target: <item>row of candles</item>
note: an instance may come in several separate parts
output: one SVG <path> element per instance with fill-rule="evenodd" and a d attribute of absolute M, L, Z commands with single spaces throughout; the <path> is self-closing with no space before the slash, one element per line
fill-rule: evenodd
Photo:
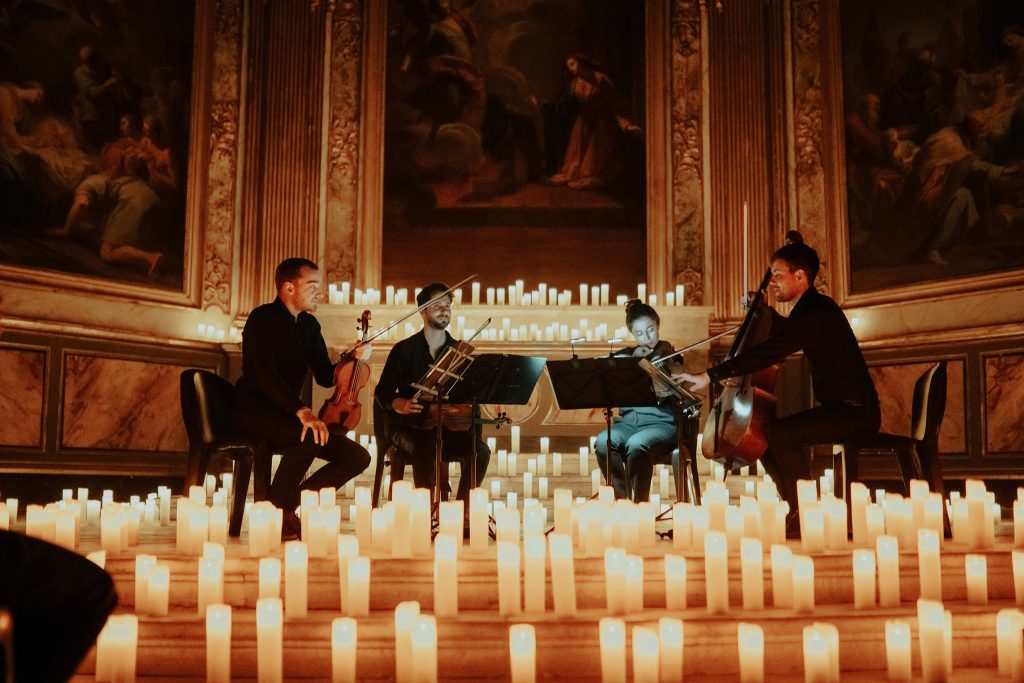
<path fill-rule="evenodd" d="M 609 283 L 593 285 L 581 282 L 578 286 L 578 300 L 573 302 L 574 291 L 570 289 L 560 290 L 540 282 L 536 289 L 526 290 L 524 280 L 517 280 L 504 287 L 484 287 L 478 282 L 471 283 L 469 297 L 465 298 L 462 287 L 453 290 L 453 301 L 455 305 L 517 306 L 582 306 L 609 306 L 611 299 Z M 348 281 L 328 284 L 328 303 L 332 305 L 386 305 L 406 306 L 410 301 L 408 289 L 387 285 L 383 289 L 369 288 L 365 290 L 353 288 Z M 685 285 L 677 284 L 672 290 L 666 291 L 660 299 L 667 306 L 683 306 L 685 302 Z M 641 282 L 637 287 L 636 298 L 653 306 L 658 305 L 659 297 L 657 293 L 649 293 L 647 284 Z M 617 307 L 624 305 L 630 297 L 619 293 L 615 299 Z M 420 289 L 414 288 L 412 300 L 418 296 Z"/>
<path fill-rule="evenodd" d="M 479 342 L 572 342 L 577 345 L 593 342 L 616 345 L 630 334 L 626 326 L 618 326 L 610 333 L 608 323 L 602 323 L 592 326 L 587 318 L 580 318 L 573 327 L 569 323 L 553 322 L 542 327 L 537 323 L 514 325 L 511 318 L 502 317 L 498 326 L 490 326 L 481 329 L 474 327 L 467 316 L 457 315 L 454 320 L 451 331 L 456 338 L 472 338 Z M 378 338 L 385 341 L 399 340 L 412 335 L 419 329 L 418 325 L 407 321 L 404 325 L 404 329 L 393 325 L 394 321 L 389 321 L 389 330 Z M 481 325 L 489 317 L 482 313 L 479 317 Z M 370 333 L 374 333 L 375 329 L 371 328 Z"/>

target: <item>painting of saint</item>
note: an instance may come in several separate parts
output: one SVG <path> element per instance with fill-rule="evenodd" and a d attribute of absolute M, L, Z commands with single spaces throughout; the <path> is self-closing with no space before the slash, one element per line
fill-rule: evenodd
<path fill-rule="evenodd" d="M 102 278 L 179 291 L 183 285 L 182 267 L 185 239 L 185 184 L 188 154 L 194 3 L 164 3 L 154 0 L 125 3 L 90 2 L 74 3 L 27 0 L 0 7 L 0 265 Z"/>

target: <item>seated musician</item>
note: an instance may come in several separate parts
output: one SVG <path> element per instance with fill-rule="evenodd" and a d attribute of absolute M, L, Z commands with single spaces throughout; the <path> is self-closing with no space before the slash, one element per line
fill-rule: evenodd
<path fill-rule="evenodd" d="M 392 412 L 392 433 L 395 444 L 412 458 L 414 483 L 417 487 L 434 489 L 435 429 L 425 421 L 429 407 L 411 397 L 417 392 L 410 384 L 420 381 L 446 348 L 457 345 L 456 341 L 446 330 L 451 318 L 452 299 L 447 285 L 435 281 L 423 288 L 416 297 L 418 306 L 432 302 L 420 311 L 424 323 L 421 331 L 395 344 L 388 356 L 375 391 L 377 403 Z M 442 456 L 445 461 L 459 460 L 463 462 L 457 498 L 466 501 L 470 490 L 482 483 L 489 462 L 490 450 L 482 439 L 479 427 L 458 429 L 456 424 L 444 427 Z M 476 482 L 472 481 L 468 459 L 476 440 Z"/>
<path fill-rule="evenodd" d="M 257 307 L 249 315 L 243 331 L 242 353 L 243 373 L 237 382 L 233 422 L 242 431 L 267 440 L 273 452 L 283 454 L 269 491 L 269 500 L 284 511 L 282 539 L 298 538 L 302 524 L 293 512 L 299 506 L 301 489 L 339 488 L 366 468 L 372 460 L 367 450 L 341 433 L 329 433 L 327 425 L 299 398 L 310 370 L 320 386 L 334 386 L 334 371 L 318 321 L 312 315 L 321 299 L 322 277 L 316 264 L 304 258 L 289 258 L 277 267 L 275 277 L 278 295 L 274 302 Z M 327 464 L 302 481 L 314 458 L 326 459 Z M 364 357 L 369 357 L 369 344 L 359 348 Z"/>
<path fill-rule="evenodd" d="M 622 408 L 611 428 L 611 447 L 610 458 L 606 458 L 608 451 L 607 431 L 602 431 L 595 443 L 599 465 L 614 489 L 616 498 L 629 498 L 631 490 L 633 502 L 649 501 L 654 462 L 670 454 L 677 444 L 677 410 L 674 400 L 670 399 L 657 406 L 648 407 Z M 626 304 L 626 324 L 636 341 L 636 346 L 620 350 L 613 354 L 654 359 L 674 353 L 671 344 L 659 338 L 660 317 L 653 307 L 635 298 Z M 606 471 L 606 462 L 611 472 Z"/>
<path fill-rule="evenodd" d="M 778 487 L 780 494 L 790 505 L 791 517 L 787 524 L 790 534 L 796 529 L 797 495 L 796 480 L 812 478 L 804 448 L 815 444 L 840 443 L 852 433 L 879 430 L 880 420 L 878 397 L 864 359 L 846 316 L 833 299 L 817 291 L 813 285 L 820 266 L 818 255 L 813 248 L 799 241 L 780 248 L 771 257 L 771 288 L 777 301 L 794 303 L 787 319 L 771 309 L 772 329 L 768 339 L 699 375 L 673 374 L 674 379 L 691 383 L 696 391 L 709 384 L 753 373 L 779 362 L 792 353 L 802 350 L 810 366 L 814 395 L 820 406 L 769 423 L 766 432 L 768 448 L 761 460 Z"/>

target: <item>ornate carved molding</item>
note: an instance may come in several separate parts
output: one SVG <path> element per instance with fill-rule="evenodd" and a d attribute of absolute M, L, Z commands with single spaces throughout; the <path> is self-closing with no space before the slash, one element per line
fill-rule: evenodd
<path fill-rule="evenodd" d="M 671 10 L 671 89 L 672 101 L 671 124 L 673 262 L 672 267 L 674 281 L 686 285 L 686 304 L 704 305 L 704 204 L 703 166 L 702 77 L 701 10 L 697 2 L 676 2 Z"/>

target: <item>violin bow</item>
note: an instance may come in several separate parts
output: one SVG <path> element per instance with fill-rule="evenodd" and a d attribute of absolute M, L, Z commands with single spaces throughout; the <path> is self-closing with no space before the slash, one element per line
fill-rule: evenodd
<path fill-rule="evenodd" d="M 353 347 L 353 351 L 361 345 L 371 342 L 378 337 L 384 334 L 410 317 L 428 307 L 440 299 L 451 294 L 455 290 L 467 283 L 477 278 L 479 274 L 473 274 L 445 290 L 410 312 L 381 329 L 376 332 L 365 340 L 359 342 Z"/>

